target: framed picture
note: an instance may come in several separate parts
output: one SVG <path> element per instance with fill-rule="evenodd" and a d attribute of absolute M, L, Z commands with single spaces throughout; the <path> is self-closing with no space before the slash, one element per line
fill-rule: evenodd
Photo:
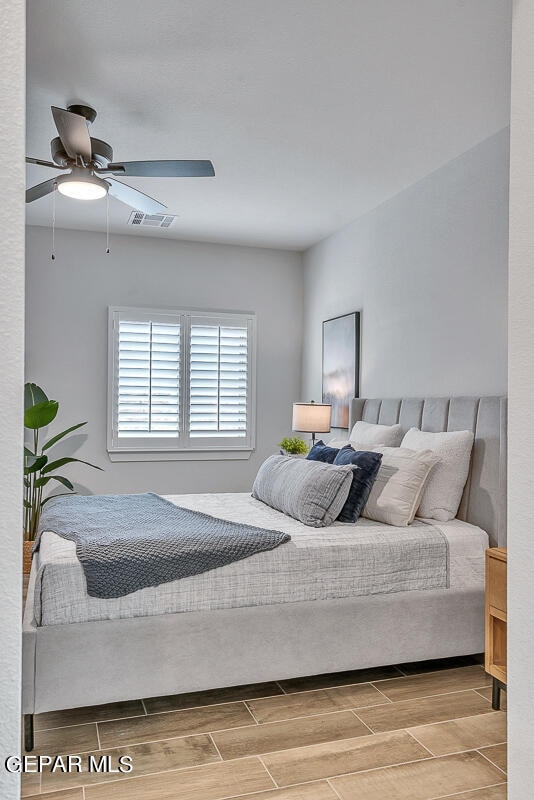
<path fill-rule="evenodd" d="M 333 428 L 348 428 L 350 403 L 352 398 L 359 396 L 359 364 L 360 342 L 360 312 L 349 313 L 323 322 L 322 398 L 323 403 L 330 403 L 332 407 L 332 419 L 331 424 Z"/>

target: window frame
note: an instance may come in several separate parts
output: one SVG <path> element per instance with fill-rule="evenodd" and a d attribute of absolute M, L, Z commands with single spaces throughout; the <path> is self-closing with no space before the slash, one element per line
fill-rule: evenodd
<path fill-rule="evenodd" d="M 107 448 L 110 459 L 115 461 L 249 458 L 255 448 L 256 408 L 256 315 L 251 312 L 234 312 L 198 309 L 179 309 L 118 306 L 108 306 L 108 399 Z M 121 318 L 130 317 L 130 321 L 139 322 L 153 321 L 174 324 L 180 323 L 180 385 L 179 432 L 177 437 L 119 437 L 117 431 L 118 358 L 119 354 L 118 324 Z M 190 408 L 190 336 L 192 318 L 195 324 L 222 325 L 238 325 L 247 327 L 247 432 L 245 436 L 190 437 L 189 432 Z"/>

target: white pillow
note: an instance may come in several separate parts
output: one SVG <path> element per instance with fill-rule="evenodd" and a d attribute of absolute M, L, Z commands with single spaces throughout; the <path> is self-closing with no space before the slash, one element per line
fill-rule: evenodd
<path fill-rule="evenodd" d="M 336 448 L 340 449 L 350 444 L 353 449 L 357 451 L 368 451 L 373 450 L 380 446 L 385 446 L 383 442 L 380 442 L 372 445 L 368 443 L 359 440 L 357 441 L 353 439 L 349 441 L 347 438 L 341 437 L 335 437 L 326 443 L 330 447 Z"/>
<path fill-rule="evenodd" d="M 404 437 L 401 446 L 417 450 L 422 449 L 429 449 L 439 457 L 439 462 L 432 471 L 424 489 L 417 515 L 421 517 L 435 519 L 442 522 L 452 519 L 456 516 L 469 471 L 471 453 L 474 437 L 473 433 L 469 431 L 439 432 L 424 432 L 416 428 L 411 428 Z"/>
<path fill-rule="evenodd" d="M 398 447 L 402 439 L 402 427 L 398 424 L 390 426 L 370 423 L 362 421 L 357 421 L 353 427 L 349 437 L 349 443 L 357 449 L 353 443 L 356 443 L 360 449 L 368 449 L 374 446 L 385 446 Z"/>
<path fill-rule="evenodd" d="M 349 444 L 348 438 L 344 437 L 335 437 L 326 443 L 328 447 L 331 447 L 340 449 L 345 446 Z"/>
<path fill-rule="evenodd" d="M 412 522 L 419 506 L 425 483 L 432 469 L 438 460 L 437 456 L 429 450 L 417 451 L 405 448 L 393 447 L 376 447 L 372 449 L 383 454 L 381 465 L 367 501 L 362 513 L 364 517 L 395 526 L 407 526 Z"/>

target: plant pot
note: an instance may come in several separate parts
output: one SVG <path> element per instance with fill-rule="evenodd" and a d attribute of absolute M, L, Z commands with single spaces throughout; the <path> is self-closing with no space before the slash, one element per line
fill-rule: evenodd
<path fill-rule="evenodd" d="M 23 574 L 29 574 L 31 570 L 32 559 L 32 555 L 31 551 L 34 544 L 33 540 L 26 541 L 26 539 L 23 543 Z"/>

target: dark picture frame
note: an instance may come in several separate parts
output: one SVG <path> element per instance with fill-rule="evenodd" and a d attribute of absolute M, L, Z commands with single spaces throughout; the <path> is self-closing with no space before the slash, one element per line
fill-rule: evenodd
<path fill-rule="evenodd" d="M 359 396 L 360 342 L 360 312 L 354 312 L 323 321 L 322 326 L 322 402 L 332 404 L 332 428 L 349 428 L 350 399 Z"/>

